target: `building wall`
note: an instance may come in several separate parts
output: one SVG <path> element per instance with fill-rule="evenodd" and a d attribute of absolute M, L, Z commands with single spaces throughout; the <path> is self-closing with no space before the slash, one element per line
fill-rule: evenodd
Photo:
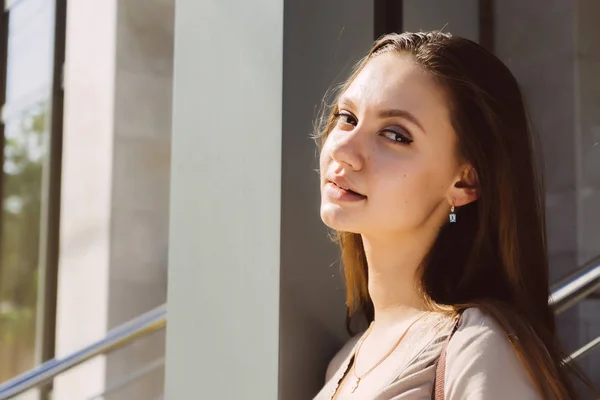
<path fill-rule="evenodd" d="M 577 48 L 575 59 L 576 69 L 576 77 L 575 82 L 577 123 L 575 129 L 577 134 L 578 204 L 579 212 L 578 227 L 578 261 L 582 263 L 600 255 L 600 115 L 599 111 L 600 107 L 600 32 L 600 2 L 592 0 L 578 0 L 576 8 L 576 28 L 575 33 Z M 583 301 L 579 309 L 580 323 L 579 346 L 600 336 L 600 297 L 596 295 Z M 597 349 L 580 361 L 592 378 L 596 386 L 600 388 L 600 356 Z"/>
<path fill-rule="evenodd" d="M 600 253 L 600 199 L 598 190 L 600 179 L 600 151 L 597 144 L 600 140 L 600 121 L 597 111 L 600 104 L 600 79 L 596 76 L 600 66 L 600 47 L 598 43 L 600 8 L 595 1 L 579 0 L 575 2 L 547 1 L 509 1 L 495 2 L 496 52 L 512 70 L 522 87 L 534 128 L 540 136 L 544 156 L 547 188 L 547 212 L 551 281 L 555 282 Z M 600 315 L 597 311 L 600 304 L 598 299 L 590 298 L 559 316 L 558 325 L 560 336 L 567 350 L 571 352 L 600 335 Z M 582 360 L 581 364 L 596 383 L 600 383 L 597 353 Z"/>
<path fill-rule="evenodd" d="M 368 49 L 373 37 L 372 3 L 360 0 L 291 2 L 275 0 L 260 3 L 178 0 L 174 141 L 171 147 L 171 107 L 173 83 L 174 0 L 114 0 L 92 3 L 75 0 L 69 2 L 65 86 L 65 114 L 57 348 L 60 357 L 104 336 L 110 329 L 165 301 L 168 263 L 170 278 L 167 396 L 176 399 L 197 395 L 201 383 L 207 396 L 263 393 L 263 398 L 308 399 L 322 386 L 326 364 L 344 340 L 344 292 L 338 269 L 337 252 L 320 220 L 316 146 L 309 138 L 325 92 L 339 82 Z M 600 251 L 600 122 L 597 116 L 600 88 L 596 73 L 600 66 L 597 36 L 598 6 L 593 0 L 537 2 L 495 1 L 496 51 L 521 82 L 535 129 L 541 134 L 548 181 L 548 218 L 553 281 Z M 164 335 L 156 335 L 105 358 L 101 357 L 57 379 L 55 399 L 91 398 L 164 355 Z M 404 1 L 404 25 L 407 30 L 441 29 L 476 40 L 479 27 L 477 1 Z M 571 350 L 600 333 L 597 300 L 591 299 L 559 318 L 561 335 Z M 155 398 L 162 392 L 163 370 L 161 366 L 105 399 Z M 596 356 L 582 362 L 589 372 L 600 370 Z M 234 384 L 222 381 L 224 369 L 241 378 Z M 169 200 L 172 212 L 169 252 Z"/>
<path fill-rule="evenodd" d="M 521 86 L 531 120 L 533 128 L 540 137 L 545 164 L 546 192 L 549 253 L 551 268 L 550 281 L 554 282 L 576 269 L 579 264 L 578 243 L 578 168 L 577 143 L 576 78 L 575 3 L 558 1 L 534 1 L 525 3 L 517 1 L 495 2 L 495 52 L 510 68 Z M 578 341 L 578 310 L 574 308 L 562 314 L 558 320 L 561 337 L 568 347 L 574 348 Z M 541 7 L 545 12 L 539 13 Z"/>

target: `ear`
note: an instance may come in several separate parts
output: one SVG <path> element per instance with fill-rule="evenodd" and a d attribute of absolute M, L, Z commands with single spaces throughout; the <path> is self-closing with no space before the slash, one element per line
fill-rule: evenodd
<path fill-rule="evenodd" d="M 455 183 L 448 192 L 448 201 L 450 205 L 455 205 L 456 207 L 460 207 L 476 201 L 479 197 L 480 192 L 479 187 L 479 181 L 477 173 L 471 165 L 466 165 L 461 168 L 461 172 Z"/>

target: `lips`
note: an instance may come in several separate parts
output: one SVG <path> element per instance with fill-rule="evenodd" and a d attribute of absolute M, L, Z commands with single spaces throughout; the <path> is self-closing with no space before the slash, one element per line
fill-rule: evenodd
<path fill-rule="evenodd" d="M 351 189 L 341 186 L 337 185 L 333 182 L 331 182 L 339 188 L 353 194 L 365 197 L 365 196 Z"/>
<path fill-rule="evenodd" d="M 333 176 L 328 179 L 328 181 L 339 188 L 352 194 L 358 195 L 359 196 L 366 197 L 365 195 L 357 191 L 355 188 L 345 177 L 341 176 Z"/>
<path fill-rule="evenodd" d="M 343 188 L 330 181 L 328 181 L 324 186 L 322 192 L 323 196 L 332 201 L 336 203 L 344 203 L 348 204 L 361 202 L 366 200 L 366 197 L 351 190 Z"/>

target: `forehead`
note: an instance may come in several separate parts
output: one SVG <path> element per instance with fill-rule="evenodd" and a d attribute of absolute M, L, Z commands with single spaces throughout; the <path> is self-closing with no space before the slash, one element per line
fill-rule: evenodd
<path fill-rule="evenodd" d="M 416 63 L 411 55 L 407 53 L 388 52 L 376 56 L 367 63 L 342 96 L 342 99 L 347 98 L 361 108 L 370 109 L 404 109 L 419 114 L 424 118 L 433 117 L 447 117 L 447 105 L 443 91 L 430 74 L 425 71 Z"/>

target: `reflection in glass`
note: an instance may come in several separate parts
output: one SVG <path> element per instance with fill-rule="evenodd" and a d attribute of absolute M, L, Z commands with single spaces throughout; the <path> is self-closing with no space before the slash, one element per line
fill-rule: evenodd
<path fill-rule="evenodd" d="M 48 114 L 52 72 L 54 0 L 20 0 L 9 11 L 9 25 L 6 94 L 6 102 L 3 113 L 4 131 L 4 160 L 0 182 L 2 189 L 0 230 L 0 382 L 8 379 L 33 367 L 36 359 L 36 317 L 38 286 L 42 204 L 43 198 L 43 171 L 45 167 L 49 137 Z"/>
<path fill-rule="evenodd" d="M 45 124 L 45 105 L 37 105 L 5 125 L 6 138 L 4 152 L 2 237 L 0 262 L 2 266 L 0 288 L 0 380 L 4 380 L 33 366 L 34 358 L 36 303 L 40 225 L 41 195 Z"/>

